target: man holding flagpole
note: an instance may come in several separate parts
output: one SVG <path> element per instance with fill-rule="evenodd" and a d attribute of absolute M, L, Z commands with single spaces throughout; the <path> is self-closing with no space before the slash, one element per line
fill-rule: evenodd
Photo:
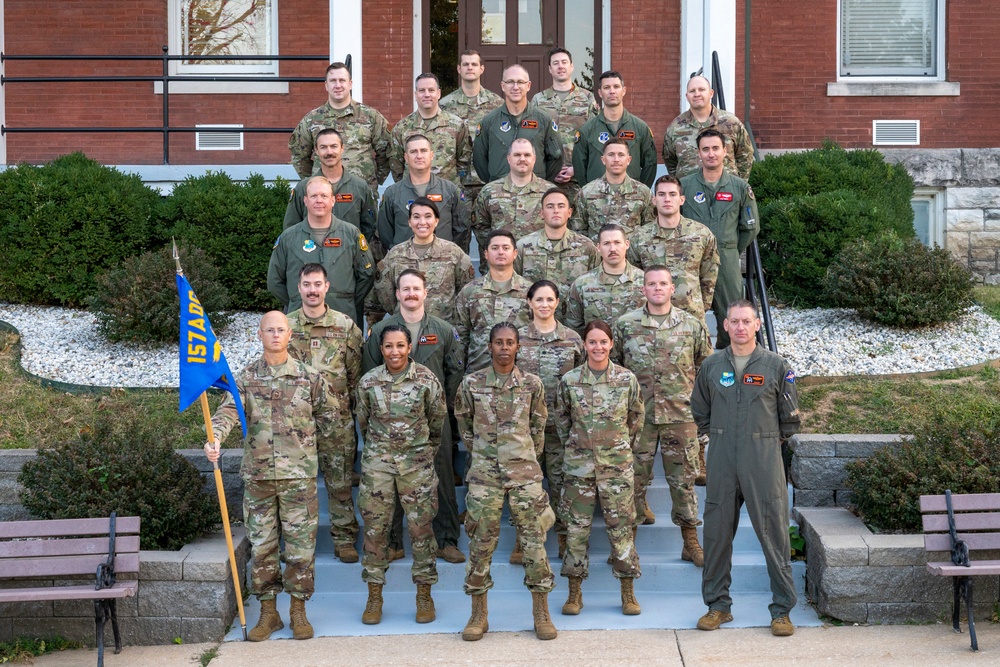
<path fill-rule="evenodd" d="M 251 543 L 252 561 L 252 591 L 261 602 L 260 620 L 247 636 L 250 641 L 262 641 L 284 626 L 276 608 L 276 595 L 283 590 L 291 595 L 290 624 L 295 640 L 311 638 L 314 632 L 306 616 L 305 603 L 314 591 L 315 549 L 318 521 L 317 475 L 318 471 L 317 442 L 332 437 L 336 418 L 327 402 L 329 387 L 318 371 L 290 357 L 287 350 L 292 330 L 285 314 L 272 310 L 261 318 L 258 335 L 263 345 L 263 357 L 241 370 L 235 382 L 244 405 L 248 426 L 241 471 L 244 482 L 244 512 L 247 536 Z M 206 457 L 213 462 L 218 461 L 220 444 L 238 422 L 238 401 L 229 393 L 211 420 L 215 438 L 205 445 Z M 283 573 L 279 561 L 279 534 L 284 540 L 285 569 Z"/>

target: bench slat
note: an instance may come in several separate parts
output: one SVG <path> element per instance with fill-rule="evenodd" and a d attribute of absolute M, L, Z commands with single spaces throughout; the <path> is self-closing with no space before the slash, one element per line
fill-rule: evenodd
<path fill-rule="evenodd" d="M 11 558 L 65 556 L 97 554 L 101 554 L 106 558 L 109 544 L 108 537 L 27 540 L 0 542 L 0 559 Z M 139 552 L 140 537 L 135 534 L 116 538 L 115 550 L 117 554 Z"/>
<path fill-rule="evenodd" d="M 93 586 L 61 586 L 38 588 L 0 589 L 0 603 L 61 600 L 122 598 L 135 596 L 138 588 L 138 581 L 125 581 L 117 583 L 114 587 L 96 591 Z"/>
<path fill-rule="evenodd" d="M 39 558 L 9 558 L 3 560 L 1 577 L 9 578 L 63 576 L 95 576 L 97 566 L 107 560 L 107 553 L 101 554 Z M 114 562 L 116 574 L 135 573 L 139 568 L 139 553 L 117 554 Z"/>
<path fill-rule="evenodd" d="M 988 575 L 1000 575 L 1000 561 L 990 561 L 972 562 L 970 567 L 957 566 L 949 561 L 947 562 L 929 562 L 927 565 L 928 569 L 932 574 L 944 576 L 965 576 Z"/>
<path fill-rule="evenodd" d="M 952 496 L 953 511 L 979 511 L 1000 510 L 1000 493 L 987 493 L 983 494 L 957 494 Z M 922 513 L 931 512 L 947 512 L 945 495 L 920 495 L 920 509 Z"/>
<path fill-rule="evenodd" d="M 959 533 L 958 538 L 966 542 L 970 551 L 993 549 L 1000 549 L 1000 533 Z M 951 548 L 951 539 L 949 534 L 924 534 L 925 551 L 943 551 L 950 552 Z"/>
<path fill-rule="evenodd" d="M 0 539 L 39 537 L 79 536 L 94 535 L 108 535 L 109 529 L 109 517 L 101 518 L 0 522 Z M 116 521 L 116 535 L 133 534 L 140 532 L 140 517 L 118 517 Z"/>
<path fill-rule="evenodd" d="M 955 523 L 957 531 L 981 531 L 985 530 L 1000 531 L 1000 512 L 982 512 L 978 513 L 955 513 Z M 922 519 L 924 532 L 949 532 L 949 523 L 947 514 L 923 514 Z"/>

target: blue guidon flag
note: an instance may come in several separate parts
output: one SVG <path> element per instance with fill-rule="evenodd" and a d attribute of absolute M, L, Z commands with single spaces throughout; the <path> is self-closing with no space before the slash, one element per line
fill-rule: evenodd
<path fill-rule="evenodd" d="M 183 411 L 199 398 L 210 386 L 232 393 L 240 420 L 244 439 L 247 433 L 247 425 L 242 402 L 238 393 L 235 380 L 204 310 L 185 276 L 178 274 L 175 279 L 180 299 L 179 384 L 179 410 Z"/>

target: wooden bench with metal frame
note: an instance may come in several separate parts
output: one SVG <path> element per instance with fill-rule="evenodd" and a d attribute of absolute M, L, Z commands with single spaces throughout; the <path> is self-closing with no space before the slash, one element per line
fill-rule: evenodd
<path fill-rule="evenodd" d="M 105 622 L 110 619 L 113 631 L 116 654 L 121 652 L 121 641 L 116 608 L 116 599 L 136 596 L 138 586 L 140 517 L 117 517 L 113 512 L 109 518 L 0 522 L 0 580 L 44 578 L 55 580 L 54 585 L 29 588 L 0 588 L 0 603 L 72 600 L 94 600 L 98 667 L 103 667 Z M 59 578 L 66 577 L 77 578 L 97 573 L 94 585 L 60 585 Z M 117 575 L 136 575 L 128 580 L 118 581 Z"/>
<path fill-rule="evenodd" d="M 931 574 L 952 577 L 954 598 L 952 619 L 955 632 L 960 632 L 960 611 L 962 599 L 966 604 L 972 651 L 978 651 L 973 609 L 973 576 L 1000 576 L 1000 560 L 970 560 L 970 552 L 1000 549 L 1000 493 L 972 494 L 951 494 L 950 490 L 943 495 L 921 495 L 920 500 L 925 548 L 929 552 L 946 552 L 951 554 L 951 560 L 943 562 L 928 562 L 927 567 Z"/>

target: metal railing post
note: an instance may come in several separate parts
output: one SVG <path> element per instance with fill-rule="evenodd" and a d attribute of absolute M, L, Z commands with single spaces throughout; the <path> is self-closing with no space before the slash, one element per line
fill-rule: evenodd
<path fill-rule="evenodd" d="M 163 54 L 162 61 L 162 99 L 163 147 L 163 164 L 169 164 L 169 70 L 168 45 L 162 47 Z"/>

